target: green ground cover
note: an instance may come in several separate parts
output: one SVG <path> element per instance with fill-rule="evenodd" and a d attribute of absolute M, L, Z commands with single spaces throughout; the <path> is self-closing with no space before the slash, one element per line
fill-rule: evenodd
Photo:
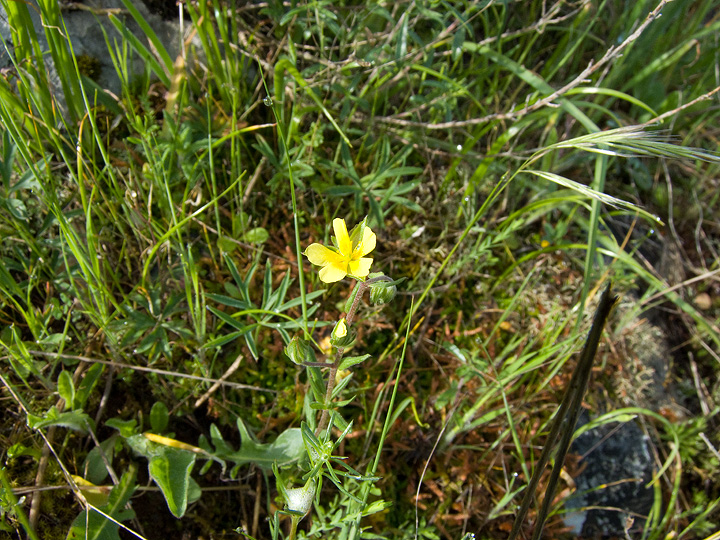
<path fill-rule="evenodd" d="M 563 459 L 581 411 L 594 419 L 593 426 L 636 423 L 650 441 L 652 505 L 645 515 L 624 514 L 626 538 L 669 539 L 718 538 L 720 499 L 718 416 L 720 349 L 718 89 L 720 12 L 713 1 L 505 1 L 291 2 L 243 3 L 197 0 L 180 3 L 187 31 L 172 54 L 131 2 L 94 15 L 110 24 L 106 36 L 121 92 L 107 93 L 95 83 L 97 60 L 74 52 L 59 3 L 0 0 L 13 35 L 2 47 L 11 64 L 0 73 L 0 398 L 0 532 L 11 538 L 339 538 L 434 539 L 572 537 L 563 518 L 583 464 L 572 448 Z M 29 13 L 37 7 L 48 47 L 41 47 Z M 143 28 L 145 40 L 127 31 L 130 22 Z M 602 295 L 611 281 L 620 301 Z"/>

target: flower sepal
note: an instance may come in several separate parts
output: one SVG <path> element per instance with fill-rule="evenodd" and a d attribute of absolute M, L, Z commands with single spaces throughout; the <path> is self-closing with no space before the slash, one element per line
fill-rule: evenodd
<path fill-rule="evenodd" d="M 363 240 L 365 235 L 365 231 L 366 227 L 369 229 L 366 224 L 367 220 L 367 216 L 352 229 L 349 235 L 351 241 L 353 253 L 357 250 Z M 372 231 L 369 232 L 372 233 Z"/>
<path fill-rule="evenodd" d="M 303 365 L 307 362 L 317 363 L 317 358 L 313 349 L 307 340 L 304 339 L 299 336 L 295 336 L 291 340 L 289 344 L 285 347 L 284 351 L 290 360 L 297 365 Z"/>
<path fill-rule="evenodd" d="M 398 280 L 394 280 L 380 272 L 368 274 L 368 283 L 370 290 L 370 302 L 375 305 L 383 305 L 393 300 L 397 292 L 397 284 L 404 281 L 405 277 Z"/>

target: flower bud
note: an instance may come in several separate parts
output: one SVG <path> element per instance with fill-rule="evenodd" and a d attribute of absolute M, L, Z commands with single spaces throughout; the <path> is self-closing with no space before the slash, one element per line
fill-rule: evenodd
<path fill-rule="evenodd" d="M 354 336 L 352 332 L 349 331 L 345 318 L 343 318 L 337 322 L 331 334 L 330 341 L 333 346 L 338 348 L 350 346 L 354 340 Z"/>
<path fill-rule="evenodd" d="M 372 304 L 381 305 L 388 303 L 394 298 L 397 292 L 397 287 L 392 282 L 382 281 L 371 283 L 370 286 L 370 300 Z"/>
<path fill-rule="evenodd" d="M 284 349 L 285 354 L 289 357 L 292 362 L 298 365 L 302 365 L 305 362 L 316 362 L 316 357 L 312 348 L 308 342 L 296 335 Z"/>
<path fill-rule="evenodd" d="M 347 325 L 345 319 L 346 318 L 342 318 L 335 326 L 332 332 L 331 337 L 332 340 L 337 340 L 343 338 L 347 336 Z"/>

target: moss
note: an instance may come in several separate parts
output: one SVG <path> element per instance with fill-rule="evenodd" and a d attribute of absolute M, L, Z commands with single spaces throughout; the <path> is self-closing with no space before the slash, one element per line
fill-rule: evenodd
<path fill-rule="evenodd" d="M 102 73 L 102 65 L 99 59 L 89 55 L 82 54 L 77 57 L 78 71 L 82 74 L 97 83 Z"/>

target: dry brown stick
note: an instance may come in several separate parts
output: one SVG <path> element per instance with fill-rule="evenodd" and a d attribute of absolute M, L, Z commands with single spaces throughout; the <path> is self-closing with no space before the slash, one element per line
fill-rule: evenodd
<path fill-rule="evenodd" d="M 224 381 L 234 373 L 239 367 L 243 359 L 243 355 L 239 355 L 229 368 L 225 372 L 208 390 L 208 391 L 199 398 L 195 403 L 195 408 L 199 407 L 222 385 Z"/>
<path fill-rule="evenodd" d="M 122 369 L 129 369 L 137 371 L 148 372 L 180 378 L 184 378 L 206 382 L 215 382 L 218 380 L 200 376 L 141 366 L 120 363 L 112 361 L 97 359 L 81 356 L 30 350 L 29 353 L 34 355 L 64 358 L 77 360 L 89 363 L 99 363 L 112 366 Z M 222 381 L 220 384 L 231 387 L 277 394 L 276 390 L 227 381 Z M 7 355 L 0 358 L 0 360 L 7 359 Z"/>
<path fill-rule="evenodd" d="M 253 510 L 252 533 L 253 537 L 257 537 L 258 533 L 259 525 L 260 503 L 261 499 L 262 475 L 258 474 L 257 479 L 255 497 L 254 505 Z"/>
<path fill-rule="evenodd" d="M 50 456 L 50 442 L 54 440 L 54 435 L 56 430 L 56 426 L 52 426 L 48 429 L 47 436 L 47 444 L 43 445 L 41 457 L 38 463 L 38 467 L 35 479 L 35 483 L 36 487 L 42 487 L 46 471 Z M 35 531 L 40 513 L 40 507 L 42 495 L 42 491 L 33 492 L 28 516 L 28 520 L 31 530 Z M 30 540 L 30 532 L 26 537 Z"/>
<path fill-rule="evenodd" d="M 657 124 L 669 117 L 700 102 L 707 100 L 720 91 L 720 85 L 712 90 L 695 99 L 672 110 L 664 113 L 642 124 L 639 124 L 639 127 L 646 127 Z"/>
<path fill-rule="evenodd" d="M 464 120 L 435 123 L 427 123 L 404 120 L 393 117 L 380 117 L 376 118 L 383 123 L 408 127 L 419 127 L 427 129 L 447 129 L 482 124 L 492 120 L 515 119 L 546 106 L 552 105 L 553 101 L 586 81 L 589 76 L 616 57 L 639 37 L 649 24 L 658 18 L 663 7 L 673 0 L 661 0 L 655 9 L 650 13 L 639 27 L 619 45 L 610 47 L 605 53 L 602 58 L 595 63 L 591 61 L 585 69 L 571 81 L 561 88 L 542 99 L 517 111 L 489 115 L 479 118 Z"/>

